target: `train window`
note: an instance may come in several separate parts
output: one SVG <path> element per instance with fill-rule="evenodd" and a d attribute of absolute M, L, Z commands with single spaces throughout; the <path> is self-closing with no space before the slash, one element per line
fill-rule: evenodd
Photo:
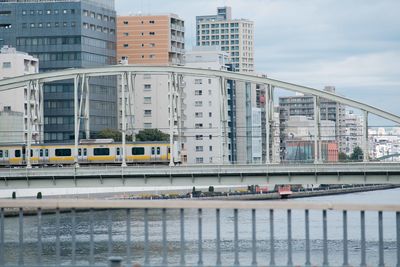
<path fill-rule="evenodd" d="M 55 149 L 55 156 L 60 157 L 67 156 L 71 156 L 71 149 Z"/>
<path fill-rule="evenodd" d="M 0 158 L 3 158 L 3 150 L 0 150 Z"/>
<path fill-rule="evenodd" d="M 109 148 L 94 148 L 94 151 L 93 152 L 94 156 L 102 156 L 109 155 L 110 153 Z"/>
<path fill-rule="evenodd" d="M 155 155 L 155 148 L 153 146 L 151 149 L 151 154 L 154 155 Z"/>
<path fill-rule="evenodd" d="M 84 148 L 83 152 L 84 156 L 87 156 L 87 148 Z"/>
<path fill-rule="evenodd" d="M 81 156 L 82 154 L 82 149 L 80 147 L 78 150 L 78 156 Z"/>
<path fill-rule="evenodd" d="M 170 153 L 170 147 L 168 147 L 167 152 L 169 155 Z"/>
<path fill-rule="evenodd" d="M 48 154 L 48 149 L 45 149 L 45 157 L 49 157 L 48 156 L 49 152 Z"/>
<path fill-rule="evenodd" d="M 145 150 L 144 147 L 133 147 L 132 150 L 132 155 L 143 155 L 145 154 Z"/>
<path fill-rule="evenodd" d="M 21 157 L 21 150 L 15 150 L 15 157 L 17 158 Z"/>
<path fill-rule="evenodd" d="M 43 149 L 40 149 L 39 152 L 40 157 L 43 157 Z"/>
<path fill-rule="evenodd" d="M 157 155 L 160 155 L 160 147 L 157 147 Z"/>
<path fill-rule="evenodd" d="M 7 158 L 9 157 L 9 152 L 10 151 L 6 150 L 4 152 L 4 157 Z"/>
<path fill-rule="evenodd" d="M 118 155 L 119 157 L 120 153 L 120 148 L 116 148 L 116 155 Z"/>
<path fill-rule="evenodd" d="M 33 150 L 31 148 L 30 153 L 30 157 L 33 157 Z"/>

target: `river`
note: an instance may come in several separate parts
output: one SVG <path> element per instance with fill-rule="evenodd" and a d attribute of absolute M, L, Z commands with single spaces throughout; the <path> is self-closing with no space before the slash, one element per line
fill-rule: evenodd
<path fill-rule="evenodd" d="M 366 204 L 400 204 L 400 188 L 387 190 L 299 199 L 281 200 L 277 201 L 289 201 L 336 202 Z M 333 266 L 338 266 L 343 264 L 342 223 L 342 212 L 328 211 L 328 239 L 329 263 Z M 221 210 L 221 254 L 223 266 L 232 266 L 234 262 L 234 215 L 232 210 Z M 204 210 L 202 216 L 203 228 L 203 265 L 215 265 L 216 257 L 216 243 L 215 210 Z M 258 210 L 256 227 L 257 245 L 257 263 L 263 267 L 270 262 L 270 252 L 269 214 L 268 210 Z M 239 261 L 242 266 L 250 266 L 252 259 L 251 247 L 252 245 L 251 210 L 239 210 Z M 149 239 L 150 261 L 151 265 L 161 265 L 162 235 L 161 210 L 149 210 Z M 185 218 L 186 262 L 189 267 L 198 263 L 197 241 L 198 235 L 198 223 L 197 210 L 185 210 Z M 94 211 L 95 250 L 94 251 L 96 264 L 104 265 L 108 256 L 107 252 L 108 228 L 106 211 Z M 167 210 L 168 263 L 173 266 L 179 263 L 180 257 L 179 210 Z M 292 210 L 293 265 L 303 265 L 305 261 L 304 218 L 304 211 Z M 144 231 L 143 210 L 131 210 L 131 218 L 132 262 L 142 262 L 144 258 Z M 87 265 L 89 252 L 89 212 L 77 213 L 76 244 L 77 264 Z M 287 265 L 287 224 L 286 211 L 276 210 L 275 215 L 275 256 L 277 265 Z M 43 215 L 42 233 L 43 248 L 42 259 L 43 264 L 55 263 L 55 250 L 56 220 L 55 215 Z M 361 256 L 360 243 L 360 212 L 348 212 L 349 265 L 359 265 Z M 322 265 L 322 211 L 310 211 L 311 262 L 315 265 Z M 37 261 L 37 216 L 24 217 L 24 261 L 27 266 Z M 386 266 L 396 266 L 396 226 L 394 213 L 384 213 L 384 252 Z M 122 256 L 126 255 L 126 210 L 112 211 L 113 255 Z M 374 212 L 366 212 L 367 263 L 372 266 L 378 265 L 378 214 Z M 5 218 L 5 238 L 6 244 L 3 249 L 6 263 L 12 265 L 18 262 L 18 218 Z M 69 213 L 62 213 L 60 221 L 61 263 L 69 265 L 71 259 L 71 217 Z"/>

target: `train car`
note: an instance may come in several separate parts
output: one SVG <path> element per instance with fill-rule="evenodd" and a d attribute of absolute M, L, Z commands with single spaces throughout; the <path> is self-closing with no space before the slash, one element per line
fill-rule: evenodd
<path fill-rule="evenodd" d="M 92 140 L 82 140 L 78 146 L 78 163 L 83 165 L 88 164 L 121 164 L 122 160 L 123 148 L 121 143 L 117 143 L 110 139 L 96 139 Z M 128 164 L 165 164 L 169 163 L 170 157 L 170 145 L 166 142 L 132 142 L 125 145 L 125 159 Z M 71 165 L 75 163 L 75 148 L 73 144 L 33 144 L 31 148 L 30 157 L 31 164 L 35 166 L 45 166 Z M 4 167 L 19 166 L 25 166 L 27 162 L 26 157 L 26 146 L 19 144 L 14 145 L 0 146 L 0 166 Z M 178 159 L 174 163 L 180 163 Z M 175 156 L 176 160 L 180 157 Z M 178 145 L 174 146 L 178 149 Z"/>

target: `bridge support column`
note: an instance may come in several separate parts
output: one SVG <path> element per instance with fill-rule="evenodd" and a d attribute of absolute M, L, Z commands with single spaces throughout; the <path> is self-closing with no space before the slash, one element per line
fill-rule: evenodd
<path fill-rule="evenodd" d="M 314 132 L 315 130 L 314 139 L 314 163 L 322 163 L 322 159 L 321 142 L 321 133 L 320 124 L 321 126 L 320 117 L 320 100 L 319 96 L 315 96 L 314 99 Z"/>
<path fill-rule="evenodd" d="M 39 132 L 39 142 L 43 143 L 44 141 L 44 98 L 43 87 L 43 83 L 39 83 L 39 80 L 37 80 L 37 82 L 39 93 L 39 107 L 38 112 L 39 112 L 38 116 Z"/>
<path fill-rule="evenodd" d="M 174 146 L 174 91 L 176 85 L 175 80 L 175 73 L 171 73 L 169 76 L 168 90 L 169 96 L 169 126 L 170 146 L 170 161 L 169 166 L 174 166 L 174 155 L 175 151 Z"/>
<path fill-rule="evenodd" d="M 363 160 L 364 162 L 368 162 L 369 160 L 369 146 L 368 127 L 368 111 L 363 111 L 363 149 Z"/>
<path fill-rule="evenodd" d="M 26 168 L 32 168 L 31 161 L 31 152 L 32 132 L 32 123 L 31 104 L 31 93 L 33 84 L 33 80 L 28 82 L 27 91 L 27 125 L 26 123 L 27 131 L 27 140 L 26 138 L 27 144 L 27 149 L 25 150 L 26 164 Z"/>
<path fill-rule="evenodd" d="M 273 129 L 274 123 L 273 117 L 274 113 L 274 88 L 272 85 L 268 84 L 266 86 L 265 99 L 265 103 L 264 107 L 265 111 L 265 123 L 266 141 L 265 139 L 266 147 L 266 155 L 265 160 L 266 164 L 277 161 L 274 154 L 275 149 L 274 138 L 274 133 Z"/>
<path fill-rule="evenodd" d="M 125 72 L 121 74 L 121 82 L 122 104 L 122 130 L 122 160 L 121 167 L 125 167 L 127 166 L 126 161 L 126 104 L 125 93 L 126 87 L 127 73 Z"/>
<path fill-rule="evenodd" d="M 84 78 L 86 79 L 82 78 L 82 84 L 83 82 L 86 89 L 85 104 L 84 116 L 85 120 L 85 135 L 86 139 L 90 139 L 90 98 L 90 90 L 89 81 L 89 77 Z"/>
<path fill-rule="evenodd" d="M 78 91 L 79 75 L 76 75 L 74 78 L 74 159 L 75 167 L 77 168 L 79 167 L 78 158 L 78 151 L 79 133 L 79 129 L 80 119 L 78 113 Z"/>
<path fill-rule="evenodd" d="M 220 82 L 219 104 L 220 112 L 220 125 L 219 123 L 220 136 L 221 140 L 220 141 L 220 163 L 222 164 L 226 164 L 227 162 L 227 144 L 228 142 L 227 133 L 227 90 L 226 79 L 222 77 L 219 78 Z"/>
<path fill-rule="evenodd" d="M 128 125 L 129 125 L 128 129 L 130 130 L 132 141 L 135 141 L 134 122 L 133 120 L 134 112 L 133 106 L 134 104 L 134 88 L 135 84 L 136 74 L 132 74 L 132 72 L 128 72 L 128 104 L 129 118 Z"/>

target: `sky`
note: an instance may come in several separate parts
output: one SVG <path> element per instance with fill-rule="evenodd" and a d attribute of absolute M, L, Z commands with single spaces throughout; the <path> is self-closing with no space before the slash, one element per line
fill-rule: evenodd
<path fill-rule="evenodd" d="M 232 18 L 244 18 L 255 21 L 255 66 L 257 72 L 266 74 L 271 78 L 321 89 L 328 85 L 335 86 L 339 94 L 377 107 L 400 116 L 400 0 L 234 0 L 116 0 L 116 8 L 118 15 L 161 13 L 175 13 L 185 20 L 186 29 L 186 47 L 188 51 L 195 43 L 195 15 L 215 14 L 218 6 L 232 6 Z M 385 121 L 372 117 L 370 123 L 377 125 L 387 125 Z"/>

